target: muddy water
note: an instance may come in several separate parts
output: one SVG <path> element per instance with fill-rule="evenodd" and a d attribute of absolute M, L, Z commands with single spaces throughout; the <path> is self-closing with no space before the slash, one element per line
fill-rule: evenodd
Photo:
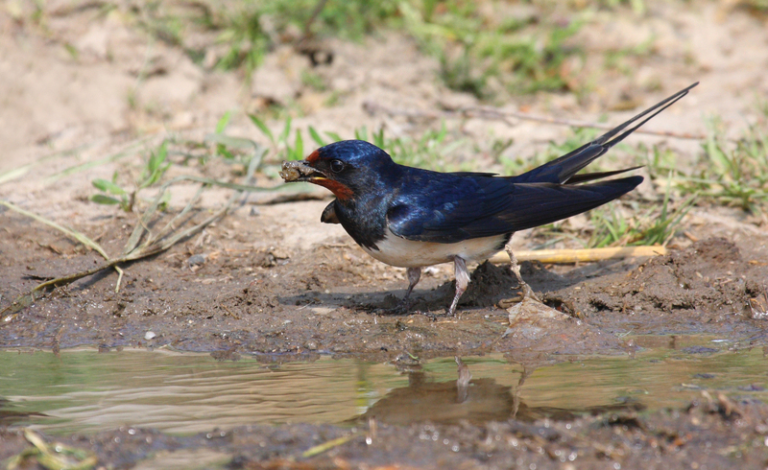
<path fill-rule="evenodd" d="M 544 417 L 570 419 L 577 415 L 615 409 L 651 410 L 684 406 L 704 390 L 768 400 L 768 374 L 762 349 L 728 351 L 728 343 L 715 338 L 638 337 L 635 342 L 654 348 L 642 348 L 632 356 L 570 358 L 563 362 L 523 366 L 509 362 L 501 355 L 463 358 L 464 365 L 459 371 L 453 358 L 436 359 L 407 366 L 364 362 L 359 360 L 323 358 L 313 362 L 266 366 L 248 355 L 237 361 L 218 362 L 210 356 L 166 351 L 127 350 L 102 354 L 92 350 L 62 351 L 58 357 L 48 352 L 0 351 L 0 398 L 0 418 L 4 424 L 29 425 L 56 433 L 110 429 L 123 425 L 151 427 L 175 433 L 188 433 L 248 424 L 313 423 L 351 423 L 373 415 L 379 421 L 398 424 L 426 421 L 453 423 L 465 420 L 476 422 L 514 418 L 527 421 Z"/>

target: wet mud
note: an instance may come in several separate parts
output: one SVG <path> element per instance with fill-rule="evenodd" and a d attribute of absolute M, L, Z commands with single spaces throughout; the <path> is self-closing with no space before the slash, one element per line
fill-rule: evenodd
<path fill-rule="evenodd" d="M 396 468 L 478 468 L 541 468 L 576 469 L 636 468 L 653 469 L 676 468 L 730 468 L 753 469 L 764 468 L 768 454 L 765 441 L 768 435 L 768 405 L 746 401 L 735 402 L 722 396 L 703 398 L 682 409 L 644 415 L 631 411 L 606 412 L 562 421 L 546 419 L 532 422 L 513 420 L 475 424 L 465 421 L 459 424 L 417 424 L 391 425 L 370 419 L 364 424 L 347 427 L 325 425 L 249 426 L 185 436 L 174 436 L 147 429 L 126 427 L 94 434 L 63 437 L 44 436 L 48 442 L 92 451 L 101 462 L 109 462 L 112 468 L 169 468 L 174 463 L 176 468 L 301 469 Z M 0 429 L 0 458 L 10 458 L 30 446 L 19 431 Z"/>
<path fill-rule="evenodd" d="M 5 318 L 0 333 L 0 344 L 6 348 L 37 348 L 56 351 L 77 346 L 97 347 L 102 353 L 130 347 L 207 352 L 220 361 L 238 360 L 244 353 L 266 363 L 311 361 L 326 355 L 392 362 L 408 373 L 409 387 L 392 391 L 355 419 L 336 425 L 249 426 L 182 436 L 145 429 L 126 428 L 54 439 L 75 447 L 89 449 L 114 468 L 128 468 L 138 463 L 159 469 L 173 460 L 210 462 L 209 468 L 404 468 L 646 468 L 761 468 L 768 460 L 768 407 L 746 395 L 742 399 L 706 392 L 687 407 L 648 413 L 634 401 L 575 409 L 529 406 L 507 386 L 457 370 L 458 381 L 442 383 L 425 380 L 419 362 L 432 357 L 504 353 L 507 359 L 529 368 L 591 354 L 631 355 L 654 342 L 636 342 L 635 334 L 658 335 L 662 343 L 677 335 L 708 333 L 724 335 L 732 348 L 767 347 L 764 320 L 752 307 L 768 274 L 768 267 L 753 247 L 714 237 L 652 259 L 633 259 L 567 267 L 525 263 L 522 274 L 548 307 L 516 303 L 520 289 L 507 266 L 484 263 L 475 269 L 457 319 L 444 316 L 453 291 L 451 272 L 437 273 L 415 291 L 416 302 L 409 313 L 393 313 L 406 284 L 396 271 L 379 268 L 350 243 L 324 245 L 305 251 L 276 248 L 242 249 L 232 221 L 223 221 L 208 234 L 219 241 L 200 254 L 193 239 L 153 258 L 128 265 L 120 292 L 114 293 L 116 274 L 107 272 L 55 290 L 31 306 Z M 2 305 L 40 281 L 90 267 L 99 259 L 52 231 L 8 215 L 0 248 L 3 254 L 0 281 L 4 286 Z M 106 249 L 117 249 L 129 234 L 128 226 L 113 218 L 100 227 Z M 3 431 L 0 457 L 13 456 L 30 444 L 12 427 Z M 306 450 L 330 441 L 333 445 L 314 456 L 305 456 Z M 411 421 L 426 400 L 432 405 L 429 415 Z M 10 412 L 2 421 L 11 424 L 23 418 Z"/>
<path fill-rule="evenodd" d="M 109 349 L 128 347 L 170 347 L 177 350 L 228 353 L 244 352 L 303 361 L 314 354 L 363 355 L 368 359 L 391 360 L 407 352 L 426 357 L 494 352 L 558 354 L 623 353 L 633 346 L 620 338 L 625 334 L 670 334 L 725 333 L 756 346 L 765 345 L 764 320 L 756 316 L 749 301 L 758 297 L 768 276 L 768 267 L 761 257 L 724 239 L 712 238 L 660 257 L 597 263 L 569 269 L 524 262 L 523 275 L 548 306 L 563 314 L 517 317 L 510 328 L 510 315 L 520 291 L 509 267 L 483 263 L 475 269 L 456 318 L 444 315 L 454 291 L 450 273 L 429 279 L 414 292 L 415 302 L 409 313 L 392 313 L 407 285 L 398 270 L 381 269 L 351 244 L 323 246 L 304 252 L 291 252 L 277 248 L 245 250 L 227 246 L 226 240 L 205 256 L 195 255 L 194 240 L 174 248 L 169 252 L 128 266 L 119 293 L 114 292 L 117 274 L 107 271 L 56 290 L 33 305 L 5 319 L 0 335 L 3 347 L 67 348 L 86 345 Z M 0 282 L 6 286 L 2 306 L 40 281 L 88 268 L 99 260 L 51 231 L 35 227 L 21 218 L 10 216 L 5 227 L 7 235 L 0 244 L 3 254 Z M 120 246 L 129 229 L 109 221 L 103 230 L 120 236 L 102 241 L 107 247 Z M 225 220 L 217 231 L 232 233 Z"/>

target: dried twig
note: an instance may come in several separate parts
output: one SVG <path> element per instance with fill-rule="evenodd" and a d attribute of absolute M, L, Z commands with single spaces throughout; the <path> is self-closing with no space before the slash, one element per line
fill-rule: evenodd
<path fill-rule="evenodd" d="M 356 437 L 355 433 L 349 435 L 338 438 L 315 446 L 305 451 L 302 455 L 303 458 L 309 458 L 325 452 L 329 450 L 344 444 Z"/>
<path fill-rule="evenodd" d="M 372 115 L 380 113 L 392 116 L 403 116 L 411 118 L 419 118 L 434 119 L 443 118 L 450 119 L 473 118 L 501 121 L 512 127 L 513 125 L 509 118 L 539 122 L 550 124 L 582 128 L 591 128 L 603 130 L 612 130 L 615 126 L 606 124 L 535 115 L 527 113 L 511 111 L 502 111 L 494 109 L 478 107 L 462 108 L 452 111 L 444 111 L 440 112 L 413 110 L 386 107 L 378 103 L 366 100 L 363 104 L 363 109 Z M 707 136 L 700 134 L 677 133 L 669 131 L 658 131 L 638 129 L 634 133 L 690 140 L 704 140 Z"/>
<path fill-rule="evenodd" d="M 620 259 L 632 257 L 659 256 L 667 254 L 667 249 L 662 246 L 635 246 L 633 247 L 620 247 L 585 249 L 558 249 L 523 251 L 516 251 L 515 256 L 518 261 L 539 261 L 543 263 L 560 264 L 568 264 L 580 262 L 591 262 L 612 259 Z M 489 259 L 494 264 L 509 263 L 509 255 L 505 252 L 501 252 Z"/>
<path fill-rule="evenodd" d="M 102 256 L 106 259 L 109 259 L 109 256 L 100 245 L 83 234 L 62 226 L 46 218 L 34 213 L 25 210 L 8 201 L 0 200 L 0 204 L 16 212 L 48 225 L 57 230 L 63 233 L 67 236 L 98 252 Z"/>
<path fill-rule="evenodd" d="M 12 470 L 19 468 L 28 468 L 30 463 L 36 463 L 46 469 L 59 470 L 89 470 L 96 466 L 98 458 L 93 452 L 57 443 L 50 445 L 40 436 L 30 429 L 24 429 L 24 437 L 34 447 L 29 447 L 5 461 L 7 469 Z"/>
<path fill-rule="evenodd" d="M 0 311 L 0 316 L 8 312 L 12 315 L 44 296 L 49 288 L 67 285 L 77 280 L 110 268 L 116 269 L 119 274 L 115 290 L 119 291 L 123 273 L 119 265 L 151 256 L 168 249 L 183 239 L 193 236 L 215 221 L 224 216 L 234 205 L 238 197 L 246 191 L 263 191 L 271 188 L 257 188 L 250 185 L 265 153 L 263 148 L 257 147 L 249 165 L 244 185 L 222 182 L 212 179 L 190 176 L 181 176 L 173 179 L 163 185 L 150 205 L 140 217 L 120 256 L 112 258 L 95 242 L 81 233 L 68 229 L 38 215 L 24 210 L 6 201 L 0 203 L 22 214 L 44 223 L 56 229 L 100 253 L 107 261 L 91 269 L 43 282 L 19 297 L 11 305 Z M 149 228 L 166 191 L 172 185 L 183 181 L 193 181 L 201 183 L 201 187 L 180 213 L 175 216 L 158 232 L 152 233 Z M 180 220 L 187 215 L 198 201 L 204 188 L 213 185 L 237 190 L 220 209 L 200 223 L 185 230 L 178 229 L 185 224 Z M 2 320 L 8 320 L 10 316 L 4 316 Z"/>

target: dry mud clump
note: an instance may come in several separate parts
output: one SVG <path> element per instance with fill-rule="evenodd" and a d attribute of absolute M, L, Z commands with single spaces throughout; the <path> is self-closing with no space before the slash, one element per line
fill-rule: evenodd
<path fill-rule="evenodd" d="M 768 274 L 767 264 L 743 254 L 735 244 L 723 238 L 714 238 L 695 243 L 683 251 L 671 251 L 668 255 L 650 259 L 627 272 L 621 272 L 582 281 L 578 285 L 559 291 L 551 291 L 546 294 L 546 301 L 577 317 L 586 316 L 592 322 L 605 326 L 622 321 L 635 323 L 641 330 L 647 330 L 660 322 L 667 322 L 669 326 L 656 333 L 682 328 L 684 322 L 694 326 L 692 332 L 717 329 L 717 325 L 750 322 L 751 312 L 749 302 L 761 293 Z"/>

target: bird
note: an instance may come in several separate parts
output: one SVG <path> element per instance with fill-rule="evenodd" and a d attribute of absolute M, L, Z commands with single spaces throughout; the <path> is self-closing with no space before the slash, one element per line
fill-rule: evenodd
<path fill-rule="evenodd" d="M 641 167 L 598 173 L 578 173 L 584 168 L 658 114 L 685 96 L 698 81 L 649 108 L 590 142 L 536 168 L 516 176 L 502 176 L 492 173 L 468 172 L 439 172 L 397 164 L 382 148 L 361 140 L 343 140 L 322 147 L 312 152 L 302 161 L 284 161 L 280 174 L 286 182 L 305 181 L 329 189 L 336 198 L 321 212 L 321 223 L 338 223 L 367 254 L 388 265 L 406 268 L 409 284 L 402 304 L 407 310 L 411 293 L 420 280 L 422 268 L 444 263 L 454 262 L 455 294 L 446 315 L 454 317 L 459 300 L 470 282 L 467 262 L 486 260 L 504 248 L 509 252 L 513 270 L 526 295 L 535 295 L 523 280 L 509 242 L 514 232 L 554 222 L 588 211 L 630 192 L 643 181 L 643 176 L 628 176 L 612 179 L 606 179 Z"/>

